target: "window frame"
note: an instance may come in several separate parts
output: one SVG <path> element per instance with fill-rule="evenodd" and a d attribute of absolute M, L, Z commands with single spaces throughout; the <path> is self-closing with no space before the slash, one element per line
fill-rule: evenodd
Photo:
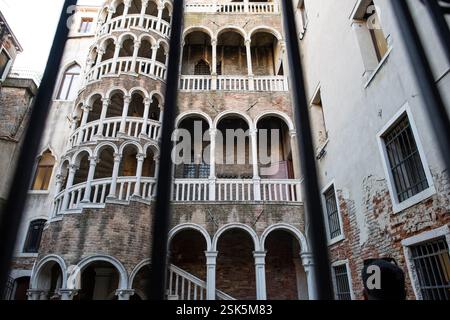
<path fill-rule="evenodd" d="M 34 173 L 32 181 L 31 181 L 28 193 L 31 194 L 49 194 L 50 192 L 53 179 L 56 166 L 57 166 L 57 159 L 54 154 L 52 150 L 48 148 L 40 154 L 36 159 L 34 167 Z M 43 190 L 33 189 L 34 185 L 37 175 L 39 167 L 40 167 L 39 164 L 43 156 L 43 155 L 48 152 L 53 157 L 54 161 L 54 162 L 50 175 L 48 183 L 48 189 Z M 44 167 L 48 167 L 50 166 L 46 166 Z"/>
<path fill-rule="evenodd" d="M 80 69 L 79 78 L 79 86 L 77 89 L 77 94 L 80 89 L 81 88 L 83 71 L 80 64 L 77 62 L 72 62 L 62 69 L 63 71 L 60 76 L 59 82 L 58 85 L 57 90 L 55 90 L 55 95 L 54 99 L 55 101 L 59 101 L 66 102 L 75 101 L 76 97 L 72 100 L 68 99 L 69 98 L 65 99 L 61 98 L 62 89 L 65 82 L 66 76 L 68 70 L 77 65 Z M 71 82 L 71 88 L 73 84 L 73 76 Z"/>
<path fill-rule="evenodd" d="M 2 45 L 0 51 L 0 53 L 4 51 L 9 59 L 9 60 L 5 67 L 3 74 L 0 75 L 0 80 L 1 82 L 5 81 L 9 74 L 11 70 L 14 60 L 11 55 L 6 48 Z"/>
<path fill-rule="evenodd" d="M 403 247 L 403 251 L 407 268 L 411 283 L 415 296 L 417 300 L 423 300 L 419 279 L 414 262 L 412 256 L 412 252 L 411 247 L 434 240 L 440 238 L 445 237 L 448 246 L 450 249 L 450 226 L 444 224 L 444 226 L 428 231 L 419 234 L 403 240 L 401 243 Z"/>
<path fill-rule="evenodd" d="M 377 135 L 378 145 L 381 157 L 383 167 L 388 186 L 390 196 L 393 206 L 393 212 L 396 214 L 401 212 L 431 197 L 437 193 L 434 185 L 434 181 L 428 164 L 426 156 L 414 118 L 408 103 L 406 103 L 387 123 L 379 132 Z M 418 151 L 429 187 L 421 192 L 400 203 L 399 201 L 395 184 L 395 180 L 393 176 L 384 138 L 385 134 L 391 130 L 405 114 L 407 116 Z"/>
<path fill-rule="evenodd" d="M 322 189 L 321 194 L 322 203 L 323 209 L 323 215 L 324 215 L 327 237 L 328 246 L 332 246 L 344 240 L 345 240 L 345 234 L 343 226 L 342 218 L 336 186 L 335 182 L 334 180 L 329 183 Z M 341 235 L 331 239 L 331 234 L 329 225 L 328 212 L 326 204 L 326 200 L 325 195 L 332 187 L 334 190 L 334 194 L 337 206 L 337 210 Z"/>
<path fill-rule="evenodd" d="M 339 300 L 338 298 L 337 281 L 336 277 L 335 268 L 338 267 L 345 265 L 346 267 L 347 275 L 347 279 L 349 286 L 351 300 L 355 300 L 356 298 L 354 293 L 352 281 L 351 272 L 348 259 L 344 259 L 346 260 L 340 260 L 335 262 L 331 264 L 331 270 L 332 280 L 334 291 L 335 299 L 338 301 L 345 301 L 343 300 Z"/>
<path fill-rule="evenodd" d="M 88 35 L 93 33 L 94 19 L 95 18 L 86 16 L 80 18 L 79 27 L 77 31 L 79 34 Z M 83 25 L 86 24 L 89 28 L 90 29 L 83 28 Z"/>
<path fill-rule="evenodd" d="M 25 236 L 23 241 L 21 253 L 23 257 L 27 255 L 31 256 L 35 256 L 39 254 L 39 250 L 42 242 L 42 235 L 46 225 L 48 221 L 46 218 L 40 217 L 35 217 L 28 222 L 28 226 L 27 227 Z M 42 222 L 42 227 L 41 232 L 39 238 L 39 245 L 37 249 L 37 252 L 31 252 L 28 250 L 26 250 L 28 246 L 28 244 L 30 237 L 30 231 L 33 224 L 33 223 Z"/>

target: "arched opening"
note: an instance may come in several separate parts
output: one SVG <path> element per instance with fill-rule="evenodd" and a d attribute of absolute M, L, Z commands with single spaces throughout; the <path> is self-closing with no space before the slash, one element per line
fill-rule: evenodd
<path fill-rule="evenodd" d="M 65 189 L 67 184 L 67 180 L 69 169 L 69 160 L 65 160 L 61 165 L 59 174 L 61 175 L 61 190 L 63 190 Z"/>
<path fill-rule="evenodd" d="M 80 290 L 74 299 L 77 300 L 117 300 L 116 291 L 118 289 L 120 276 L 118 271 L 111 263 L 102 261 L 96 261 L 85 267 L 81 272 L 81 286 Z"/>
<path fill-rule="evenodd" d="M 78 155 L 76 163 L 77 163 L 78 167 L 78 169 L 75 174 L 74 178 L 73 185 L 75 185 L 86 182 L 87 180 L 88 175 L 90 166 L 90 157 L 88 153 L 89 152 L 83 151 Z"/>
<path fill-rule="evenodd" d="M 122 16 L 124 13 L 125 6 L 123 2 L 120 3 L 119 2 L 115 9 L 115 12 L 112 17 L 113 19 L 117 17 Z"/>
<path fill-rule="evenodd" d="M 254 75 L 263 76 L 268 76 L 283 75 L 283 70 L 281 52 L 281 48 L 278 40 L 272 33 L 260 31 L 253 34 L 251 38 L 252 66 L 253 71 Z"/>
<path fill-rule="evenodd" d="M 28 253 L 35 254 L 39 252 L 39 248 L 41 243 L 42 235 L 45 225 L 47 221 L 43 219 L 37 219 L 30 222 L 25 241 L 23 251 L 23 253 Z"/>
<path fill-rule="evenodd" d="M 132 94 L 131 99 L 131 100 L 128 111 L 128 117 L 130 117 L 143 118 L 145 106 L 144 104 L 144 100 L 145 98 L 143 94 L 137 92 Z"/>
<path fill-rule="evenodd" d="M 160 116 L 162 109 L 162 97 L 154 95 L 150 106 L 149 115 L 149 119 L 152 120 L 156 121 L 160 121 Z"/>
<path fill-rule="evenodd" d="M 169 4 L 166 4 L 163 10 L 162 16 L 162 20 L 163 20 L 170 24 L 171 23 L 171 19 L 172 13 L 171 15 L 171 10 L 168 5 Z"/>
<path fill-rule="evenodd" d="M 128 14 L 140 14 L 142 10 L 142 1 L 140 0 L 133 0 L 129 9 Z"/>
<path fill-rule="evenodd" d="M 61 82 L 58 92 L 57 100 L 71 101 L 75 99 L 80 85 L 80 81 L 81 67 L 75 63 L 68 67 L 64 73 Z"/>
<path fill-rule="evenodd" d="M 260 120 L 257 125 L 258 131 L 258 158 L 261 178 L 270 179 L 295 179 L 294 175 L 291 142 L 291 138 L 289 133 L 289 129 L 284 120 L 273 116 L 268 116 Z"/>
<path fill-rule="evenodd" d="M 249 130 L 249 125 L 243 118 L 237 115 L 230 115 L 220 120 L 217 126 L 219 132 L 217 136 L 216 145 L 216 170 L 218 178 L 231 179 L 249 179 L 253 178 L 253 168 L 251 156 L 251 150 Z"/>
<path fill-rule="evenodd" d="M 185 44 L 183 52 L 182 74 L 187 75 L 210 75 L 211 73 L 210 63 L 212 60 L 212 54 L 211 37 L 207 33 L 200 31 L 195 31 L 188 34 L 185 38 Z M 200 74 L 197 73 L 197 66 L 201 60 L 203 63 L 203 67 Z"/>
<path fill-rule="evenodd" d="M 19 301 L 23 301 L 28 300 L 27 292 L 30 285 L 30 277 L 26 276 L 28 277 L 21 277 L 14 280 L 14 282 L 13 286 L 14 290 L 13 294 L 10 298 L 10 300 Z"/>
<path fill-rule="evenodd" d="M 217 52 L 217 61 L 220 66 L 220 71 L 218 68 L 218 74 L 227 75 L 248 75 L 247 56 L 244 37 L 236 31 L 232 30 L 227 30 L 218 35 Z"/>
<path fill-rule="evenodd" d="M 111 178 L 113 173 L 114 161 L 114 149 L 110 146 L 105 146 L 101 148 L 100 149 L 98 153 L 98 161 L 95 172 L 94 179 L 98 179 Z"/>
<path fill-rule="evenodd" d="M 133 296 L 131 296 L 130 300 L 147 300 L 146 292 L 149 285 L 150 279 L 151 270 L 151 266 L 152 265 L 148 264 L 139 269 L 139 270 L 136 274 L 132 280 L 132 289 L 135 291 Z"/>
<path fill-rule="evenodd" d="M 112 38 L 106 40 L 103 47 L 104 49 L 105 50 L 101 60 L 103 62 L 113 58 L 114 56 L 115 51 L 115 47 L 116 47 L 114 39 L 110 39 Z"/>
<path fill-rule="evenodd" d="M 255 250 L 253 239 L 246 231 L 239 229 L 232 229 L 223 233 L 218 240 L 218 252 L 216 278 L 216 288 L 238 300 L 256 300 L 256 285 L 255 264 L 253 254 Z"/>
<path fill-rule="evenodd" d="M 201 280 L 206 281 L 206 261 L 205 252 L 207 249 L 207 245 L 205 239 L 201 233 L 195 230 L 188 229 L 178 232 L 171 241 L 170 246 L 170 252 L 171 264 L 192 275 Z M 169 273 L 169 291 L 171 296 L 178 296 L 180 300 L 200 300 L 201 297 L 206 298 L 206 290 L 199 288 L 188 290 L 188 283 L 181 277 L 177 278 L 177 274 L 176 270 L 171 269 Z"/>
<path fill-rule="evenodd" d="M 123 112 L 124 100 L 124 93 L 121 91 L 117 91 L 111 95 L 110 102 L 107 109 L 106 118 L 121 117 Z"/>
<path fill-rule="evenodd" d="M 210 128 L 208 122 L 204 119 L 198 116 L 192 116 L 184 119 L 179 125 L 179 138 L 177 146 L 183 146 L 183 148 L 177 151 L 177 155 L 183 160 L 175 168 L 175 172 L 176 178 L 193 179 L 207 179 L 210 174 L 210 155 L 207 148 L 210 143 L 203 138 Z M 184 139 L 190 139 L 188 141 Z"/>
<path fill-rule="evenodd" d="M 160 44 L 158 49 L 157 50 L 156 61 L 164 65 L 165 65 L 166 61 L 166 58 L 168 51 L 164 44 Z"/>
<path fill-rule="evenodd" d="M 38 161 L 32 186 L 32 190 L 38 191 L 42 191 L 49 190 L 50 182 L 52 177 L 53 171 L 55 164 L 55 158 L 50 150 L 46 150 L 40 157 Z"/>
<path fill-rule="evenodd" d="M 44 300 L 59 300 L 60 298 L 58 291 L 62 288 L 63 280 L 63 272 L 59 264 L 54 261 L 49 261 L 45 265 L 41 267 L 37 276 L 37 289 L 43 290 L 45 295 Z"/>
<path fill-rule="evenodd" d="M 146 157 L 144 160 L 142 173 L 142 177 L 154 178 L 155 176 L 155 170 L 156 166 L 155 159 L 155 152 L 149 147 L 146 152 Z"/>
<path fill-rule="evenodd" d="M 91 110 L 89 111 L 88 118 L 87 122 L 89 123 L 95 121 L 100 120 L 101 115 L 103 106 L 102 98 L 99 94 L 96 95 L 90 99 L 91 103 Z"/>
<path fill-rule="evenodd" d="M 134 40 L 129 34 L 122 39 L 122 46 L 119 52 L 119 57 L 131 57 L 133 56 L 134 48 Z"/>
<path fill-rule="evenodd" d="M 158 16 L 158 6 L 156 2 L 151 0 L 148 3 L 145 14 L 148 15 L 150 15 L 156 17 Z"/>
<path fill-rule="evenodd" d="M 75 126 L 77 128 L 79 128 L 81 125 L 82 118 L 84 113 L 83 106 L 83 104 L 81 103 L 79 104 L 78 104 L 74 111 L 72 116 L 74 121 L 76 121 Z"/>
<path fill-rule="evenodd" d="M 119 176 L 124 177 L 132 177 L 136 176 L 137 164 L 137 160 L 138 150 L 136 146 L 131 144 L 131 145 L 126 146 L 123 151 L 121 164 L 120 167 L 119 172 Z"/>
<path fill-rule="evenodd" d="M 138 53 L 138 57 L 143 58 L 150 59 L 152 56 L 152 41 L 147 37 L 143 38 L 142 38 L 140 47 Z"/>
<path fill-rule="evenodd" d="M 306 274 L 302 265 L 300 255 L 300 248 L 298 240 L 289 232 L 282 230 L 275 230 L 269 234 L 265 242 L 265 247 L 267 251 L 265 264 L 267 297 L 270 301 L 274 299 L 281 300 L 308 300 L 308 291 L 306 278 Z"/>

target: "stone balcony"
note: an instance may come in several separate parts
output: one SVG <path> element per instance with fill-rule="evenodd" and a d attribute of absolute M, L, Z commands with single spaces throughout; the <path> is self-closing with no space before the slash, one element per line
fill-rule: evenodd
<path fill-rule="evenodd" d="M 221 14 L 278 14 L 280 11 L 279 4 L 275 2 L 238 2 L 222 3 L 218 3 L 214 1 L 205 1 L 205 3 L 189 3 L 185 4 L 185 13 L 198 13 Z"/>

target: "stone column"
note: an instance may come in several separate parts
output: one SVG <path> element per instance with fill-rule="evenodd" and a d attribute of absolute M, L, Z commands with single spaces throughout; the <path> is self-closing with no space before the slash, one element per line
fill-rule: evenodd
<path fill-rule="evenodd" d="M 129 107 L 129 106 L 131 102 L 131 97 L 129 96 L 125 96 L 124 99 L 124 103 L 121 121 L 119 132 L 121 134 L 126 135 L 126 131 L 125 133 L 126 127 L 126 119 L 128 115 Z"/>
<path fill-rule="evenodd" d="M 109 107 L 110 100 L 109 98 L 106 98 L 102 99 L 102 110 L 98 128 L 97 133 L 96 135 L 102 137 L 103 135 L 103 124 L 107 114 L 108 107 Z"/>
<path fill-rule="evenodd" d="M 64 194 L 63 202 L 62 207 L 62 211 L 64 211 L 68 209 L 69 199 L 69 189 L 72 187 L 76 171 L 78 170 L 78 166 L 74 165 L 69 165 L 69 172 L 66 187 Z"/>
<path fill-rule="evenodd" d="M 136 72 L 136 67 L 138 55 L 141 44 L 142 43 L 136 42 L 134 44 L 134 48 L 132 60 L 131 69 L 133 73 L 138 73 L 140 72 Z"/>
<path fill-rule="evenodd" d="M 243 1 L 244 5 L 244 12 L 249 12 L 249 0 L 245 0 Z"/>
<path fill-rule="evenodd" d="M 218 40 L 214 39 L 211 41 L 212 49 L 212 58 L 211 75 L 212 77 L 211 90 L 217 90 L 217 75 L 218 77 L 217 70 L 217 41 Z"/>
<path fill-rule="evenodd" d="M 156 62 L 157 52 L 159 48 L 159 45 L 155 44 L 156 45 L 152 45 L 152 52 L 151 61 L 150 74 L 151 76 L 155 75 L 155 68 Z"/>
<path fill-rule="evenodd" d="M 108 15 L 106 21 L 110 21 L 111 20 L 114 13 L 115 13 L 115 9 L 111 8 L 108 8 Z"/>
<path fill-rule="evenodd" d="M 140 197 L 142 174 L 143 164 L 145 159 L 145 155 L 143 154 L 138 154 L 136 158 L 137 158 L 136 182 L 134 191 L 133 196 L 134 197 Z"/>
<path fill-rule="evenodd" d="M 58 293 L 61 297 L 61 300 L 65 300 L 65 301 L 69 300 L 73 300 L 74 296 L 75 296 L 78 294 L 78 290 L 74 289 L 59 289 Z"/>
<path fill-rule="evenodd" d="M 125 29 L 126 21 L 126 17 L 128 14 L 129 10 L 131 6 L 131 0 L 126 0 L 124 3 L 124 10 L 122 18 L 121 27 L 123 29 Z"/>
<path fill-rule="evenodd" d="M 154 156 L 155 166 L 155 172 L 154 177 L 157 178 L 158 176 L 160 165 L 160 155 L 156 155 Z"/>
<path fill-rule="evenodd" d="M 209 187 L 209 201 L 215 201 L 216 199 L 216 149 L 217 129 L 211 129 L 209 130 L 210 136 L 210 166 Z"/>
<path fill-rule="evenodd" d="M 84 195 L 82 202 L 83 203 L 90 203 L 91 191 L 92 187 L 91 186 L 94 179 L 95 172 L 96 166 L 98 162 L 98 158 L 96 157 L 92 157 L 88 160 L 90 160 L 90 164 L 89 169 Z"/>
<path fill-rule="evenodd" d="M 147 136 L 148 117 L 149 117 L 150 106 L 152 101 L 152 99 L 147 98 L 145 99 L 144 100 L 144 107 L 143 122 L 141 130 L 141 134 Z"/>
<path fill-rule="evenodd" d="M 297 139 L 297 134 L 295 130 L 291 130 L 289 133 L 291 138 L 290 142 L 291 146 L 293 162 L 294 172 L 294 178 L 299 181 L 302 177 L 300 158 L 299 153 Z M 301 184 L 297 184 L 295 188 L 297 196 L 297 200 L 303 201 L 302 200 L 302 193 Z"/>
<path fill-rule="evenodd" d="M 119 289 L 117 290 L 116 291 L 116 296 L 118 296 L 118 300 L 130 300 L 130 297 L 134 295 L 135 291 L 136 290 L 130 289 Z"/>
<path fill-rule="evenodd" d="M 314 271 L 314 265 L 312 255 L 311 253 L 302 253 L 300 254 L 304 268 L 307 278 L 308 292 L 309 300 L 317 300 L 317 293 L 315 281 Z"/>
<path fill-rule="evenodd" d="M 247 62 L 248 72 L 249 90 L 253 91 L 254 89 L 254 77 L 252 65 L 251 45 L 251 40 L 249 39 L 248 38 L 245 42 L 246 50 Z"/>
<path fill-rule="evenodd" d="M 284 89 L 285 91 L 289 91 L 289 68 L 287 67 L 288 59 L 287 54 L 286 45 L 284 41 L 283 40 L 280 44 L 281 56 L 283 66 L 284 76 L 285 77 L 284 84 Z"/>
<path fill-rule="evenodd" d="M 44 290 L 36 289 L 28 289 L 27 292 L 28 300 L 32 300 L 34 301 L 41 300 L 41 296 L 44 294 Z"/>
<path fill-rule="evenodd" d="M 99 77 L 99 74 L 100 70 L 99 66 L 102 62 L 103 55 L 105 54 L 105 50 L 104 48 L 100 48 L 98 51 L 97 60 L 95 64 L 96 67 L 97 65 L 97 69 L 95 71 L 94 78 L 96 81 Z"/>
<path fill-rule="evenodd" d="M 55 195 L 57 195 L 61 192 L 62 188 L 62 183 L 64 179 L 64 176 L 62 174 L 58 174 L 57 173 L 56 178 Z"/>
<path fill-rule="evenodd" d="M 87 105 L 83 105 L 82 109 L 83 111 L 82 119 L 81 121 L 80 128 L 83 128 L 87 123 L 89 114 L 92 109 L 93 108 Z M 78 145 L 82 143 L 84 139 L 84 137 L 85 131 L 81 130 L 80 131 L 77 138 L 77 143 Z"/>
<path fill-rule="evenodd" d="M 113 59 L 112 64 L 111 70 L 111 74 L 115 74 L 117 70 L 117 62 L 119 58 L 121 47 L 122 49 L 122 44 L 119 44 L 118 41 L 116 41 L 115 46 L 115 50 Z"/>
<path fill-rule="evenodd" d="M 257 136 L 258 131 L 256 129 L 252 129 L 250 132 L 251 147 L 252 155 L 253 174 L 254 194 L 254 200 L 256 201 L 260 201 L 261 199 L 261 179 L 259 175 L 258 151 Z"/>
<path fill-rule="evenodd" d="M 210 251 L 212 252 L 205 252 L 206 257 L 207 271 L 207 288 L 206 299 L 212 301 L 216 300 L 216 264 L 218 253 L 219 252 L 214 252 Z"/>
<path fill-rule="evenodd" d="M 158 7 L 158 11 L 157 20 L 156 29 L 157 31 L 161 31 L 161 28 L 162 18 L 164 7 L 163 5 L 159 4 Z"/>
<path fill-rule="evenodd" d="M 255 265 L 256 279 L 256 286 L 257 300 L 267 300 L 266 286 L 265 269 L 265 262 L 266 252 L 254 252 Z"/>
<path fill-rule="evenodd" d="M 142 7 L 140 15 L 139 26 L 139 27 L 143 28 L 144 24 L 144 18 L 145 14 L 148 4 L 149 0 L 143 0 L 142 3 Z"/>
<path fill-rule="evenodd" d="M 120 154 L 115 153 L 114 156 L 114 164 L 112 178 L 111 186 L 110 188 L 110 192 L 108 196 L 108 199 L 116 199 L 117 181 L 119 173 L 120 166 L 122 158 L 122 155 Z"/>

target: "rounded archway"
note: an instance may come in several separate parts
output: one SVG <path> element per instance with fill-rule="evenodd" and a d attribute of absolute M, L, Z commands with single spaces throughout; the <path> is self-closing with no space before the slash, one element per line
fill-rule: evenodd
<path fill-rule="evenodd" d="M 93 261 L 81 269 L 81 287 L 78 292 L 78 295 L 75 296 L 74 300 L 117 300 L 116 291 L 119 287 L 120 279 L 120 274 L 116 267 L 112 263 L 105 261 Z"/>
<path fill-rule="evenodd" d="M 44 295 L 39 298 L 42 300 L 60 300 L 59 291 L 64 285 L 64 274 L 61 266 L 56 260 L 50 260 L 39 266 L 36 276 L 35 281 L 36 282 L 32 284 L 35 289 L 42 290 Z"/>

